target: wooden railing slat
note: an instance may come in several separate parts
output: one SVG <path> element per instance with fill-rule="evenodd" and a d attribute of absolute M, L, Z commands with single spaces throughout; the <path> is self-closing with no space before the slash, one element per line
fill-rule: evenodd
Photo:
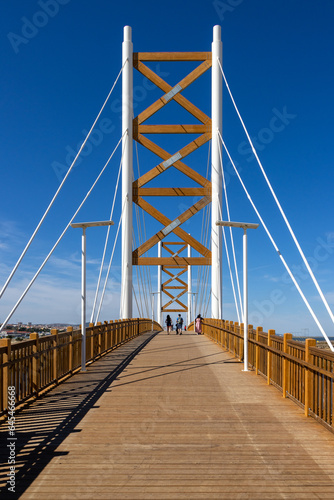
<path fill-rule="evenodd" d="M 305 415 L 310 415 L 316 418 L 328 428 L 334 432 L 333 419 L 334 396 L 333 392 L 334 376 L 334 354 L 315 347 L 317 342 L 313 339 L 307 339 L 305 345 L 301 342 L 292 339 L 292 334 L 285 334 L 283 338 L 276 335 L 274 330 L 270 330 L 266 333 L 262 331 L 262 327 L 257 327 L 255 332 L 248 331 L 248 341 L 249 365 L 253 367 L 256 374 L 260 374 L 266 378 L 267 382 L 282 390 L 283 397 L 288 397 L 298 404 L 304 406 Z M 230 321 L 223 320 L 203 319 L 203 333 L 212 340 L 217 343 L 237 357 L 242 358 L 243 346 L 243 324 L 239 325 Z"/>
<path fill-rule="evenodd" d="M 0 389 L 0 416 L 6 415 L 8 404 L 8 386 L 15 386 L 16 396 L 16 404 L 19 405 L 29 399 L 38 397 L 42 391 L 47 390 L 79 370 L 81 366 L 81 346 L 82 336 L 80 330 L 73 331 L 73 327 L 69 327 L 66 332 L 59 333 L 56 329 L 52 331 L 50 336 L 41 337 L 36 333 L 32 333 L 29 340 L 12 344 L 10 339 L 0 339 L 0 377 L 2 381 Z M 87 362 L 90 363 L 131 339 L 143 333 L 152 329 L 152 320 L 135 318 L 96 325 L 90 324 L 86 331 L 87 335 Z M 157 322 L 153 322 L 155 330 L 160 330 L 161 326 Z"/>

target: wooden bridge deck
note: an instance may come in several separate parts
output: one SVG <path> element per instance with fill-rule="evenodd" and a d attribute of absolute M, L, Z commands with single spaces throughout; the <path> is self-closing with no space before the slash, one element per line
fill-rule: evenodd
<path fill-rule="evenodd" d="M 289 400 L 283 400 L 279 391 L 266 385 L 266 381 L 252 372 L 243 373 L 241 364 L 206 338 L 189 332 L 179 336 L 161 333 L 153 337 L 148 333 L 132 341 L 90 366 L 86 372 L 76 375 L 28 408 L 17 414 L 17 496 L 10 494 L 8 498 L 37 499 L 183 499 L 334 499 L 334 436 L 313 419 L 304 417 L 302 409 Z M 7 450 L 2 445 L 2 459 L 6 462 Z M 123 370 L 116 370 L 120 362 Z"/>

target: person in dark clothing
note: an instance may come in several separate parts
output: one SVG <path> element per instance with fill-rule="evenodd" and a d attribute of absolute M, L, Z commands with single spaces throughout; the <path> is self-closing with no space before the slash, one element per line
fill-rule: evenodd
<path fill-rule="evenodd" d="M 182 335 L 182 331 L 183 319 L 181 316 L 181 314 L 179 314 L 177 319 L 176 322 L 176 334 L 178 334 Z"/>
<path fill-rule="evenodd" d="M 167 333 L 170 334 L 172 325 L 172 321 L 170 315 L 167 315 L 166 319 L 165 323 L 166 322 L 167 329 Z"/>

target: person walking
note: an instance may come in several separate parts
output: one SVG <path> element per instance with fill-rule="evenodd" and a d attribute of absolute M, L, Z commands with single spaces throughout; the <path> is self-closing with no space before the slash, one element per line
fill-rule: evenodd
<path fill-rule="evenodd" d="M 172 325 L 172 321 L 170 315 L 167 315 L 166 320 L 167 332 L 168 336 L 170 334 Z"/>
<path fill-rule="evenodd" d="M 183 319 L 181 316 L 181 314 L 179 314 L 177 319 L 176 322 L 176 334 L 178 334 L 182 335 L 182 331 Z"/>
<path fill-rule="evenodd" d="M 202 321 L 203 319 L 200 314 L 196 317 L 195 324 L 195 330 L 198 335 L 202 334 Z"/>

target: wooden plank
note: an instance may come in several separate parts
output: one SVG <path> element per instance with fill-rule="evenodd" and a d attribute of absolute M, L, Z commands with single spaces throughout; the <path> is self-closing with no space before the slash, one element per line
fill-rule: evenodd
<path fill-rule="evenodd" d="M 162 245 L 164 249 L 172 251 L 172 250 L 169 249 L 170 246 L 180 246 L 180 247 L 184 245 L 184 242 L 171 242 L 167 241 L 169 242 L 163 242 Z"/>
<path fill-rule="evenodd" d="M 201 210 L 211 202 L 211 197 L 206 196 L 202 198 L 188 209 L 180 215 L 179 214 L 178 219 L 181 223 L 181 224 L 185 222 L 190 219 L 190 218 Z"/>
<path fill-rule="evenodd" d="M 172 89 L 171 85 L 170 85 L 153 71 L 145 65 L 139 61 L 134 64 L 135 68 L 148 79 L 164 92 L 167 93 Z"/>
<path fill-rule="evenodd" d="M 193 116 L 198 119 L 202 123 L 211 126 L 211 119 L 203 112 L 187 99 L 180 93 L 178 93 L 171 97 Z M 137 116 L 134 121 L 134 138 L 137 133 L 137 126 L 139 125 L 155 114 L 164 105 L 168 102 L 161 96 L 158 100 Z M 151 70 L 144 65 L 138 65 L 138 70 L 151 81 L 157 85 L 162 90 L 167 94 L 173 87 L 168 84 Z"/>
<path fill-rule="evenodd" d="M 174 302 L 181 306 L 185 307 L 185 303 L 184 305 L 179 299 L 187 292 L 185 291 L 184 291 L 180 293 L 175 297 L 168 292 L 166 291 L 163 292 L 170 297 L 173 299 L 163 305 L 166 307 L 167 307 L 173 303 Z"/>
<path fill-rule="evenodd" d="M 169 288 L 165 285 L 168 285 L 174 281 L 180 282 L 181 286 L 186 287 L 188 286 L 187 283 L 186 283 L 178 277 L 174 276 L 162 284 L 162 289 L 167 288 Z"/>
<path fill-rule="evenodd" d="M 11 382 L 11 376 L 10 378 L 11 373 L 10 364 L 12 356 L 11 355 L 11 341 L 10 337 L 5 339 L 0 339 L 0 347 L 6 348 L 2 355 L 2 365 L 0 371 L 1 377 L 0 381 L 2 401 L 1 402 L 1 410 L 8 410 L 8 387 L 12 385 Z"/>
<path fill-rule="evenodd" d="M 179 151 L 182 157 L 183 158 L 187 156 L 203 145 L 210 140 L 211 140 L 211 134 L 203 134 L 198 138 L 193 141 L 187 145 Z"/>
<path fill-rule="evenodd" d="M 181 293 L 176 296 L 172 295 L 171 293 L 166 290 L 164 290 L 162 291 L 166 294 L 165 295 L 169 296 L 172 300 L 165 304 L 166 305 L 168 305 L 174 301 L 176 301 L 176 299 L 182 296 L 185 292 L 185 291 L 184 289 L 182 293 Z"/>
<path fill-rule="evenodd" d="M 161 266 L 166 268 L 167 267 L 171 269 L 178 269 L 182 267 L 183 266 L 173 265 L 164 265 L 166 266 Z"/>
<path fill-rule="evenodd" d="M 133 265 L 151 265 L 155 266 L 160 265 L 171 265 L 175 264 L 180 265 L 198 265 L 196 266 L 205 265 L 211 265 L 211 258 L 203 257 L 186 257 L 182 258 L 180 257 L 172 258 L 144 257 L 138 258 L 133 258 Z"/>
<path fill-rule="evenodd" d="M 133 136 L 135 140 L 137 134 L 136 132 L 138 126 L 149 118 L 151 117 L 158 111 L 166 105 L 165 99 L 164 101 L 163 98 L 159 98 L 158 100 L 153 103 L 149 106 L 135 118 L 133 123 L 134 127 L 134 132 Z"/>
<path fill-rule="evenodd" d="M 171 288 L 175 287 L 179 289 L 186 289 L 188 288 L 188 284 L 178 278 L 173 279 L 171 278 L 162 284 L 162 290 Z M 175 284 L 177 285 L 171 285 L 169 284 L 173 282 L 181 283 L 179 284 L 181 285 Z"/>
<path fill-rule="evenodd" d="M 167 241 L 169 242 L 162 242 L 162 247 L 165 248 L 166 246 L 175 245 L 181 245 L 184 243 L 182 242 L 173 242 Z"/>
<path fill-rule="evenodd" d="M 212 60 L 212 52 L 134 52 L 132 57 L 135 65 L 137 61 L 197 61 Z"/>
<path fill-rule="evenodd" d="M 33 377 L 32 381 L 33 385 L 34 395 L 38 397 L 40 389 L 41 374 L 40 367 L 40 354 L 39 356 L 40 348 L 40 343 L 39 334 L 35 332 L 31 333 L 30 334 L 30 340 L 34 340 L 33 349 L 34 356 L 33 361 Z"/>
<path fill-rule="evenodd" d="M 166 280 L 162 285 L 162 287 L 164 287 L 170 283 L 174 282 L 172 281 L 176 281 L 178 282 L 183 286 L 187 286 L 187 283 L 180 279 L 179 275 L 173 275 L 169 278 L 171 279 Z"/>
<path fill-rule="evenodd" d="M 190 85 L 206 72 L 207 70 L 211 68 L 211 60 L 209 61 L 205 61 L 196 68 L 184 78 L 179 82 L 179 85 L 184 89 L 188 87 Z"/>
<path fill-rule="evenodd" d="M 193 248 L 204 256 L 207 256 L 211 258 L 211 251 L 209 250 L 203 245 L 181 228 L 179 226 L 173 230 L 173 233 L 185 242 L 189 244 Z M 155 215 L 153 215 L 153 210 L 150 214 L 165 226 L 171 223 L 171 220 L 162 214 L 155 210 Z M 147 208 L 151 206 L 144 199 L 140 198 L 137 203 L 140 207 L 146 211 L 148 211 Z"/>
<path fill-rule="evenodd" d="M 187 267 L 183 267 L 185 268 L 180 270 L 176 275 L 172 273 L 168 270 L 167 266 L 162 266 L 162 271 L 164 272 L 171 277 L 171 279 L 166 281 L 165 284 L 170 282 L 174 280 L 174 279 L 180 281 L 180 282 L 185 284 L 186 283 L 181 280 L 178 278 L 188 270 Z M 173 267 L 174 269 L 174 266 Z"/>
<path fill-rule="evenodd" d="M 169 248 L 168 249 L 168 245 L 164 245 L 166 246 L 164 248 L 173 255 L 178 254 L 179 254 L 188 247 L 187 246 L 187 245 L 181 244 L 183 245 L 180 249 L 175 252 Z"/>
<path fill-rule="evenodd" d="M 204 177 L 179 160 L 172 165 L 176 168 L 190 178 L 202 186 L 207 187 L 211 185 L 210 181 L 209 181 Z M 164 160 L 167 160 L 173 156 L 162 148 L 153 142 L 143 135 L 139 134 L 136 140 L 142 145 Z M 141 187 L 149 182 L 165 171 L 162 162 L 155 167 L 143 175 L 133 183 L 133 187 L 137 188 Z M 205 134 L 205 142 L 209 140 Z"/>
<path fill-rule="evenodd" d="M 161 266 L 164 268 L 161 270 L 167 274 L 167 276 L 170 276 L 170 279 L 163 283 L 166 284 L 174 280 L 174 279 L 185 285 L 187 284 L 182 280 L 180 278 L 181 275 L 188 271 L 187 267 L 181 268 L 181 271 L 177 272 L 177 274 L 174 274 L 169 271 L 169 266 Z"/>
<path fill-rule="evenodd" d="M 149 341 L 149 334 L 128 343 L 92 365 L 27 408 L 23 408 L 16 416 L 16 494 L 11 496 L 20 500 L 64 498 L 110 498 L 114 500 L 158 498 L 204 500 L 208 499 L 233 500 L 244 498 L 274 500 L 281 498 L 292 499 L 333 499 L 334 436 L 314 420 L 305 418 L 302 409 L 287 400 L 272 386 L 268 388 L 263 378 L 255 376 L 254 372 L 243 373 L 241 363 L 205 336 L 183 331 L 181 337 L 162 332 Z M 4 451 L 2 470 L 3 497 L 7 496 L 8 453 Z M 184 314 L 184 305 L 179 309 L 174 305 L 165 311 Z M 8 438 L 8 425 L 2 425 L 2 439 Z M 142 350 L 135 352 L 139 342 L 148 342 Z"/>
<path fill-rule="evenodd" d="M 150 125 L 142 124 L 138 126 L 138 132 L 141 134 L 201 134 L 206 133 L 211 131 L 209 125 L 199 124 L 188 124 L 162 125 L 164 124 L 158 125 Z"/>
<path fill-rule="evenodd" d="M 178 93 L 172 98 L 192 115 L 204 124 L 206 124 L 211 127 L 211 119 L 203 112 L 193 104 L 185 98 L 182 94 Z"/>
<path fill-rule="evenodd" d="M 183 309 L 168 309 L 164 307 L 162 308 L 163 312 L 178 312 L 176 313 L 183 312 L 188 312 L 188 309 L 185 305 Z"/>
<path fill-rule="evenodd" d="M 186 290 L 186 292 L 188 287 L 187 284 L 184 285 L 186 286 L 167 286 L 163 285 L 162 287 L 162 291 L 167 290 Z"/>
<path fill-rule="evenodd" d="M 209 61 L 204 61 L 197 67 L 192 71 L 178 83 L 182 90 L 186 89 L 190 85 L 206 72 L 207 70 L 211 68 L 211 60 Z M 147 66 L 138 64 L 137 63 L 136 67 L 140 72 L 150 79 L 153 83 L 158 84 L 157 86 L 167 94 L 173 87 L 167 90 L 167 86 L 165 82 L 159 77 L 151 70 Z"/>
<path fill-rule="evenodd" d="M 179 305 L 179 306 L 184 308 L 184 312 L 188 311 L 187 310 L 185 304 L 184 304 L 180 301 L 178 300 L 174 300 L 176 301 L 170 301 L 164 305 L 166 306 L 164 307 L 168 307 L 175 302 L 175 303 Z"/>
<path fill-rule="evenodd" d="M 164 228 L 147 240 L 135 250 L 133 251 L 133 255 L 135 258 L 139 257 L 144 254 L 156 244 L 170 234 L 164 234 L 164 230 L 168 226 L 174 221 L 167 223 Z M 179 225 L 184 223 L 206 206 L 211 201 L 211 197 L 204 197 L 197 202 L 184 212 L 178 216 Z M 152 206 L 146 203 L 145 211 L 155 218 L 161 217 L 162 215 L 159 211 Z M 138 198 L 135 202 L 142 207 L 141 198 Z M 177 253 L 183 250 L 180 249 Z M 187 244 L 183 247 L 186 248 Z"/>
<path fill-rule="evenodd" d="M 139 134 L 136 140 L 139 143 L 150 151 L 157 155 L 157 156 L 165 161 L 165 160 L 169 159 L 172 155 L 165 150 L 160 146 L 157 145 L 157 144 L 146 137 L 140 134 Z M 159 173 L 165 171 L 165 168 L 160 166 L 162 165 L 160 164 L 159 163 L 158 168 L 160 165 Z"/>
<path fill-rule="evenodd" d="M 174 266 L 162 266 L 162 271 L 164 272 L 168 275 L 172 277 L 177 276 L 169 270 L 174 268 Z M 183 266 L 185 267 L 176 275 L 182 274 L 187 271 L 187 266 Z"/>

